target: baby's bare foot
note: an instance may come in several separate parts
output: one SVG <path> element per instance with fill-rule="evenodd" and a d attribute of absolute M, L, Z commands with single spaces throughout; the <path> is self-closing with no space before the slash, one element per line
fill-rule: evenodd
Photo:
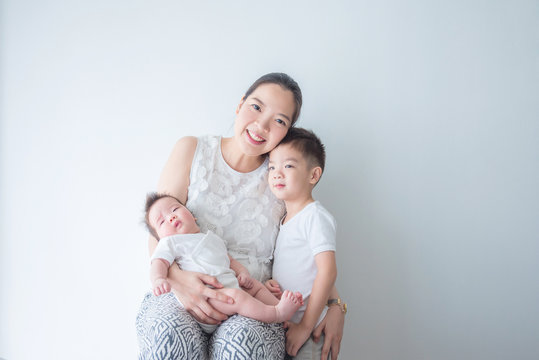
<path fill-rule="evenodd" d="M 304 303 L 302 295 L 300 292 L 296 292 L 295 294 L 294 292 L 294 295 L 296 298 L 299 303 L 300 301 L 300 305 L 304 305 Z"/>
<path fill-rule="evenodd" d="M 276 322 L 281 322 L 289 320 L 292 316 L 299 308 L 303 303 L 302 297 L 298 302 L 297 295 L 287 290 L 286 289 L 283 293 L 279 302 L 276 306 L 277 316 Z"/>

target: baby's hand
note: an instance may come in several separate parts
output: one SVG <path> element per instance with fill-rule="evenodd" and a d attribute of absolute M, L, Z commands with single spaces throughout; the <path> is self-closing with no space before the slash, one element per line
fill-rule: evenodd
<path fill-rule="evenodd" d="M 154 281 L 153 286 L 153 292 L 155 296 L 157 296 L 170 292 L 171 288 L 169 283 L 168 282 L 165 278 L 159 278 Z"/>
<path fill-rule="evenodd" d="M 251 289 L 252 288 L 254 284 L 254 280 L 253 279 L 248 272 L 242 272 L 237 275 L 238 282 L 240 286 L 247 289 Z"/>
<path fill-rule="evenodd" d="M 273 279 L 269 279 L 264 284 L 273 295 L 279 299 L 281 298 L 282 292 L 280 286 L 277 281 Z"/>

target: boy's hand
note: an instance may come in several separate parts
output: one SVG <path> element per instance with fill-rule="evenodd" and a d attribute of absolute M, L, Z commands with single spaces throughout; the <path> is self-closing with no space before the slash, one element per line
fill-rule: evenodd
<path fill-rule="evenodd" d="M 153 288 L 153 292 L 155 296 L 157 296 L 170 292 L 171 288 L 171 287 L 168 281 L 164 278 L 159 278 L 154 281 Z"/>
<path fill-rule="evenodd" d="M 253 279 L 248 272 L 242 272 L 237 275 L 238 282 L 240 286 L 246 289 L 250 289 L 252 288 L 254 284 L 254 280 Z"/>
<path fill-rule="evenodd" d="M 277 281 L 273 279 L 269 279 L 264 284 L 269 291 L 277 298 L 280 299 L 282 294 L 282 292 L 280 286 Z"/>
<path fill-rule="evenodd" d="M 286 352 L 291 356 L 296 356 L 299 350 L 308 339 L 311 333 L 311 329 L 305 327 L 300 324 L 298 324 L 291 322 L 287 322 L 288 329 L 286 333 Z"/>

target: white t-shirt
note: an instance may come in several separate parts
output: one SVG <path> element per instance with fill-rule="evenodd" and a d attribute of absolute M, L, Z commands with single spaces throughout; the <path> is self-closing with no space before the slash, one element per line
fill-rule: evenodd
<path fill-rule="evenodd" d="M 336 250 L 336 223 L 333 217 L 319 202 L 315 201 L 307 205 L 297 214 L 285 223 L 281 225 L 274 254 L 273 277 L 280 285 L 282 290 L 298 291 L 302 293 L 305 304 L 293 315 L 291 322 L 300 322 L 305 311 L 317 272 L 314 256 L 322 252 Z M 323 310 L 319 321 L 323 318 L 327 309 Z"/>

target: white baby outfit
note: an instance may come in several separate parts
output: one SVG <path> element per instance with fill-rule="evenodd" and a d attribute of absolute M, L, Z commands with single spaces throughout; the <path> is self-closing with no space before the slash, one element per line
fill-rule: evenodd
<path fill-rule="evenodd" d="M 235 273 L 230 267 L 230 262 L 224 241 L 209 230 L 207 234 L 200 233 L 194 234 L 179 234 L 170 236 L 160 239 L 151 260 L 158 258 L 165 259 L 171 264 L 176 261 L 183 270 L 198 272 L 210 275 L 215 276 L 224 287 L 229 288 L 240 288 Z"/>

